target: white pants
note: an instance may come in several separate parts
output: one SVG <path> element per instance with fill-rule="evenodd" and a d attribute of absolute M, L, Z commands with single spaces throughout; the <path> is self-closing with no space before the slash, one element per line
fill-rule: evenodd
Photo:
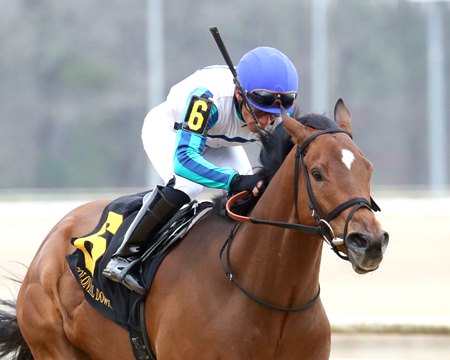
<path fill-rule="evenodd" d="M 200 194 L 204 186 L 174 174 L 173 164 L 176 145 L 176 132 L 173 128 L 173 122 L 168 119 L 174 118 L 168 114 L 164 103 L 157 107 L 152 109 L 145 118 L 142 133 L 142 139 L 144 148 L 154 168 L 166 184 L 175 175 L 175 184 L 174 188 L 184 192 L 193 200 Z M 245 175 L 253 174 L 251 164 L 245 151 L 242 146 L 235 146 L 233 147 L 207 148 L 202 155 L 206 160 L 219 167 L 235 169 L 239 174 Z"/>

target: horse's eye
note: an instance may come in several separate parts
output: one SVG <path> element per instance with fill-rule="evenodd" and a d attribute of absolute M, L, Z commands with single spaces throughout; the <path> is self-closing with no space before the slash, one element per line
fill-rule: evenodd
<path fill-rule="evenodd" d="M 314 169 L 311 172 L 312 177 L 317 181 L 323 181 L 323 178 L 321 174 L 318 170 Z"/>

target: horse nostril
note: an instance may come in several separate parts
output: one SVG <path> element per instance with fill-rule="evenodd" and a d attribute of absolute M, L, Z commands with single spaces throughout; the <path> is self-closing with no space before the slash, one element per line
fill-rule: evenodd
<path fill-rule="evenodd" d="M 345 242 L 348 249 L 352 251 L 360 254 L 364 253 L 369 256 L 374 257 L 382 256 L 386 250 L 389 240 L 389 234 L 383 230 L 379 235 L 372 237 L 370 234 L 366 234 L 357 232 L 353 232 L 347 235 Z"/>
<path fill-rule="evenodd" d="M 348 234 L 345 240 L 347 247 L 354 251 L 362 252 L 366 250 L 369 246 L 369 241 L 364 235 L 355 232 L 355 233 Z"/>

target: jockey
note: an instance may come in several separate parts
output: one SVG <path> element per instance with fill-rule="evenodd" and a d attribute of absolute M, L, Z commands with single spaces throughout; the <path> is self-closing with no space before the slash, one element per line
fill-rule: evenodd
<path fill-rule="evenodd" d="M 253 174 L 250 162 L 242 146 L 260 140 L 262 130 L 271 132 L 280 121 L 281 105 L 289 112 L 293 112 L 298 86 L 298 76 L 294 65 L 285 54 L 271 47 L 258 47 L 245 54 L 239 62 L 236 69 L 240 82 L 249 102 L 246 102 L 233 80 L 232 72 L 226 66 L 211 66 L 199 70 L 171 88 L 166 101 L 152 109 L 145 118 L 142 133 L 143 146 L 154 168 L 166 183 L 166 187 L 158 186 L 144 197 L 142 207 L 125 235 L 123 242 L 104 270 L 103 275 L 114 281 L 120 282 L 135 292 L 143 294 L 145 289 L 140 273 L 130 269 L 145 249 L 147 239 L 156 234 L 169 219 L 185 204 L 195 199 L 204 187 L 222 189 L 234 193 L 250 189 L 258 197 L 258 187 L 261 183 L 257 174 Z"/>

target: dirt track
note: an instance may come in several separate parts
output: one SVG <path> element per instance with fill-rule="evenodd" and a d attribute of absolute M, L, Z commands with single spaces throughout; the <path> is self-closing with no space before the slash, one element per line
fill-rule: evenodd
<path fill-rule="evenodd" d="M 336 329 L 341 329 L 353 324 L 402 324 L 409 328 L 413 325 L 422 324 L 432 327 L 441 324 L 450 328 L 450 199 L 440 199 L 434 200 L 376 199 L 383 210 L 378 218 L 390 235 L 390 243 L 381 267 L 374 273 L 361 276 L 354 273 L 349 264 L 339 259 L 328 248 L 324 248 L 321 276 L 322 300 L 329 316 Z M 64 202 L 58 201 L 0 202 L 0 274 L 14 273 L 20 277 L 24 274 L 24 267 L 18 263 L 28 265 L 44 237 L 62 216 L 82 202 L 78 201 Z M 0 294 L 2 298 L 14 296 L 18 288 L 11 282 L 1 278 L 0 283 Z M 336 357 L 342 358 L 347 353 L 339 351 L 339 336 L 336 336 Z M 444 337 L 444 344 L 449 344 L 444 350 L 450 355 L 450 336 Z M 435 358 L 444 358 L 437 354 Z"/>

